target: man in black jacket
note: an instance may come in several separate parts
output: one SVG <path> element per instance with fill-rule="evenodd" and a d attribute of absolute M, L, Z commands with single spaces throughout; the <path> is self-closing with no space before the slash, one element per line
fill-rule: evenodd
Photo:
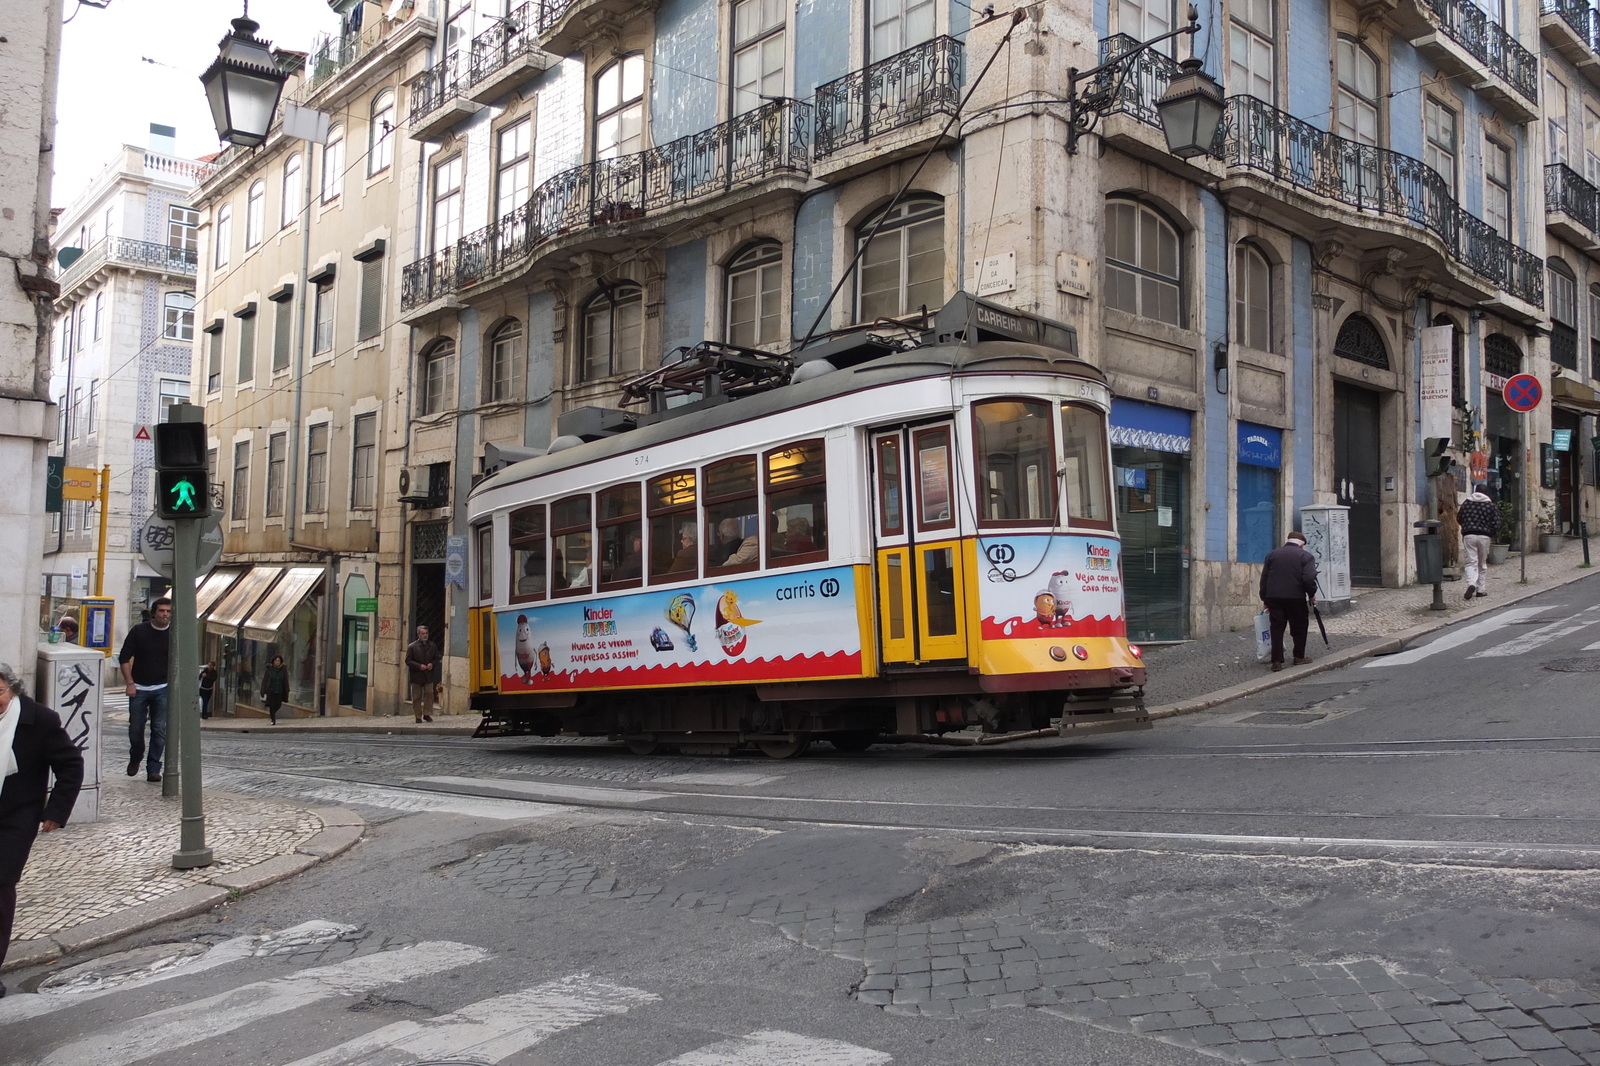
<path fill-rule="evenodd" d="M 1486 596 L 1487 562 L 1492 537 L 1497 533 L 1500 521 L 1499 510 L 1484 490 L 1484 485 L 1477 485 L 1461 504 L 1456 515 L 1461 530 L 1465 557 L 1464 574 L 1465 584 L 1464 599 L 1470 600 L 1475 596 Z"/>
<path fill-rule="evenodd" d="M 1284 630 L 1287 624 L 1293 640 L 1295 665 L 1310 663 L 1306 650 L 1310 605 L 1314 603 L 1317 586 L 1317 565 L 1315 559 L 1304 547 L 1306 541 L 1303 533 L 1295 531 L 1289 534 L 1285 544 L 1267 554 L 1259 588 L 1259 596 L 1271 619 L 1271 668 L 1275 673 L 1284 667 Z"/>
<path fill-rule="evenodd" d="M 168 721 L 168 681 L 172 604 L 170 599 L 162 596 L 152 604 L 152 620 L 137 624 L 129 630 L 119 655 L 119 660 L 129 702 L 129 725 L 130 759 L 127 769 L 128 776 L 135 776 L 145 756 L 145 726 L 148 718 L 150 732 L 149 757 L 145 764 L 148 782 L 161 782 Z"/>
<path fill-rule="evenodd" d="M 4 962 L 14 923 L 18 883 L 38 831 L 50 832 L 66 824 L 82 784 L 84 763 L 82 755 L 53 711 L 24 696 L 20 679 L 8 665 L 0 664 L 0 770 L 4 776 L 0 780 L 0 965 Z M 49 788 L 49 774 L 55 774 L 54 788 Z M 0 984 L 0 997 L 5 995 L 4 984 Z"/>

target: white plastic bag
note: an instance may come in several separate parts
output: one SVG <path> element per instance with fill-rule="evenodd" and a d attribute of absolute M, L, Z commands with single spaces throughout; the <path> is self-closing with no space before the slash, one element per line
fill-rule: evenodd
<path fill-rule="evenodd" d="M 1271 654 L 1270 612 L 1264 610 L 1257 613 L 1255 617 L 1255 642 L 1256 658 L 1258 662 L 1266 662 L 1270 660 Z"/>

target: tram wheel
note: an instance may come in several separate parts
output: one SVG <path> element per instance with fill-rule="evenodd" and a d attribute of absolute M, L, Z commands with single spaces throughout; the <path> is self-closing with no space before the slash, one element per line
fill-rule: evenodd
<path fill-rule="evenodd" d="M 658 754 L 663 750 L 664 746 L 661 742 L 653 738 L 633 738 L 625 742 L 628 749 L 632 754 L 639 756 L 648 756 Z"/>
<path fill-rule="evenodd" d="M 755 742 L 757 748 L 770 757 L 776 759 L 786 759 L 795 757 L 806 751 L 810 743 L 810 735 L 798 734 L 788 739 L 782 740 L 759 740 Z"/>
<path fill-rule="evenodd" d="M 847 753 L 856 753 L 864 751 L 877 741 L 879 733 L 869 730 L 836 733 L 832 734 L 827 738 L 837 751 Z"/>

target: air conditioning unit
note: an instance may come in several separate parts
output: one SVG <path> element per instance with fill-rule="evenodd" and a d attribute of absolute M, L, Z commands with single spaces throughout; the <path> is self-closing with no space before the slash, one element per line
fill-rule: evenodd
<path fill-rule="evenodd" d="M 449 462 L 442 462 L 401 469 L 399 476 L 400 502 L 419 508 L 433 508 L 447 505 L 449 498 Z"/>

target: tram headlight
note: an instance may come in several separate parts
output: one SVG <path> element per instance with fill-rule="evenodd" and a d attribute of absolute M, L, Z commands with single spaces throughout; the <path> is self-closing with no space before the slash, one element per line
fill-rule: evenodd
<path fill-rule="evenodd" d="M 1142 659 L 1142 650 L 1138 645 L 1129 643 L 1128 648 L 1131 655 L 1136 658 Z"/>

